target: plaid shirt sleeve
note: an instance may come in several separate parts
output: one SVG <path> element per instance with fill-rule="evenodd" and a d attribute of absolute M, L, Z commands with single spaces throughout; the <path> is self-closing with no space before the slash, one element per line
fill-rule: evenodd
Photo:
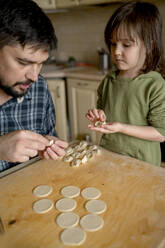
<path fill-rule="evenodd" d="M 43 77 L 39 75 L 38 81 L 34 82 L 29 89 L 25 96 L 21 99 L 13 98 L 8 101 L 0 106 L 0 135 L 3 135 L 13 131 L 20 130 L 29 130 L 40 134 L 45 136 L 46 135 L 57 136 L 55 128 L 55 124 L 56 120 L 55 111 L 54 105 L 46 82 Z M 16 163 L 10 163 L 6 161 L 0 160 L 0 171 L 2 171 L 16 165 Z"/>

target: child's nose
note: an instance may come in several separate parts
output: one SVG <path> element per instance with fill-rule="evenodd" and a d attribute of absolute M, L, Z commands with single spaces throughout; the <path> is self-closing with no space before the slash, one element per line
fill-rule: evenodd
<path fill-rule="evenodd" d="M 115 51 L 115 55 L 121 55 L 122 54 L 122 50 L 120 45 L 117 45 Z"/>

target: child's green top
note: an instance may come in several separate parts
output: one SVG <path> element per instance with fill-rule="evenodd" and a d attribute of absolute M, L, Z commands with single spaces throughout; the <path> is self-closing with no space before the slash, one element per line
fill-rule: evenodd
<path fill-rule="evenodd" d="M 165 81 L 158 72 L 152 71 L 146 74 L 143 74 L 134 79 L 122 78 L 117 77 L 117 73 L 113 72 L 106 76 L 105 78 L 98 88 L 98 97 L 97 108 L 104 110 L 107 118 L 106 122 L 119 122 L 132 125 L 149 126 L 156 128 L 159 133 L 165 136 Z M 109 150 L 118 153 L 130 156 L 156 165 L 160 165 L 161 160 L 160 143 L 141 139 L 119 133 L 115 133 L 111 134 L 103 134 L 100 145 Z"/>

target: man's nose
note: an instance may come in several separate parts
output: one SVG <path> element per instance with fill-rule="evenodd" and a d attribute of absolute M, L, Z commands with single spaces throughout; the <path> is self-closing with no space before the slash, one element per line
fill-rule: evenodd
<path fill-rule="evenodd" d="M 38 77 L 40 70 L 39 66 L 35 65 L 32 65 L 26 73 L 26 78 L 32 81 L 37 81 L 38 79 Z"/>

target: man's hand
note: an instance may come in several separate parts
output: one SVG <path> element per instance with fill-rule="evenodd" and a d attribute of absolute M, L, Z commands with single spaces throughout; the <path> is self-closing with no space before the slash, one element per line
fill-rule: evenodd
<path fill-rule="evenodd" d="M 27 161 L 32 157 L 38 155 L 38 151 L 42 151 L 46 149 L 47 146 L 49 146 L 49 140 L 43 136 L 37 133 L 31 131 L 25 130 L 17 130 L 19 131 L 14 131 L 9 133 L 2 136 L 0 136 L 0 160 L 5 160 L 9 162 L 23 162 Z"/>
<path fill-rule="evenodd" d="M 54 141 L 52 145 L 47 147 L 46 148 L 43 152 L 40 152 L 40 156 L 41 156 L 46 159 L 51 159 L 55 160 L 59 158 L 60 157 L 65 155 L 65 147 L 66 149 L 68 147 L 68 143 L 57 138 L 53 136 L 47 136 L 49 135 L 45 136 L 50 140 L 48 141 L 52 140 Z"/>

